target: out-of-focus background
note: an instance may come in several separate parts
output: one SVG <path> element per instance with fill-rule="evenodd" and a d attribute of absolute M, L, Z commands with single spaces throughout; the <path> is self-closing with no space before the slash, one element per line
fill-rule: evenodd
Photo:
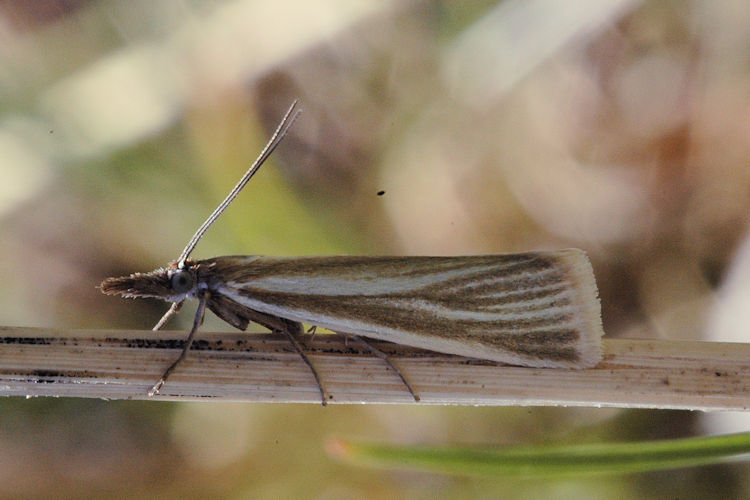
<path fill-rule="evenodd" d="M 164 303 L 103 297 L 95 287 L 104 277 L 150 270 L 176 258 L 188 238 L 249 165 L 292 100 L 299 97 L 304 112 L 278 152 L 196 249 L 195 258 L 232 254 L 475 254 L 580 247 L 591 255 L 600 289 L 607 336 L 750 341 L 750 2 L 598 0 L 552 1 L 391 2 L 376 0 L 155 2 L 141 1 L 46 0 L 0 4 L 0 324 L 76 328 L 150 328 L 167 307 Z M 46 399 L 0 399 L 0 497 L 81 496 L 287 498 L 738 498 L 750 496 L 748 466 L 740 464 L 558 482 L 464 478 L 355 468 L 329 461 L 322 448 L 329 436 L 402 443 L 504 445 L 548 442 L 617 441 L 699 435 L 750 429 L 746 415 L 707 415 L 689 412 L 547 408 L 336 407 L 198 403 L 192 404 Z M 189 309 L 172 328 L 187 328 L 192 316 Z M 204 329 L 229 327 L 210 317 Z"/>

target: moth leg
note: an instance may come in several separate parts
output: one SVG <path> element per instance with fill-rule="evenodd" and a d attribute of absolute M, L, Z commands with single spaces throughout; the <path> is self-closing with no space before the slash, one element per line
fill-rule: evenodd
<path fill-rule="evenodd" d="M 306 333 L 310 335 L 309 343 L 312 343 L 316 334 L 317 328 L 317 326 L 316 325 L 312 325 L 307 331 Z"/>
<path fill-rule="evenodd" d="M 162 317 L 152 329 L 152 331 L 156 331 L 160 329 L 175 315 L 180 311 L 184 303 L 184 299 L 183 301 L 177 302 L 172 303 L 170 308 Z"/>
<path fill-rule="evenodd" d="M 212 294 L 208 300 L 207 306 L 219 317 L 230 324 L 242 330 L 246 329 L 251 320 L 275 333 L 280 332 L 287 336 L 293 346 L 311 370 L 320 392 L 323 406 L 327 404 L 329 396 L 325 390 L 320 377 L 311 360 L 307 357 L 299 343 L 299 339 L 303 336 L 303 329 L 301 323 L 250 309 L 235 302 L 219 294 Z"/>
<path fill-rule="evenodd" d="M 371 345 L 364 339 L 359 336 L 350 334 L 346 336 L 351 338 L 355 341 L 368 350 L 373 354 L 383 360 L 399 377 L 416 402 L 420 401 L 419 395 L 415 392 L 410 383 L 402 372 L 393 364 L 388 355 Z"/>
<path fill-rule="evenodd" d="M 322 405 L 326 407 L 329 396 L 325 390 L 318 373 L 316 369 L 301 347 L 295 335 L 287 329 L 283 329 L 282 331 L 287 337 L 299 354 L 303 360 L 309 367 L 314 377 L 319 389 L 321 397 Z"/>
<path fill-rule="evenodd" d="M 186 356 L 190 348 L 198 328 L 202 323 L 205 312 L 208 293 L 206 293 L 199 296 L 199 303 L 194 320 L 193 326 L 189 334 L 184 347 L 178 358 L 167 368 L 157 383 L 148 391 L 148 395 L 152 397 L 157 394 L 164 384 L 171 373 L 176 367 Z M 170 308 L 170 312 L 176 307 Z M 175 309 L 179 310 L 179 306 Z"/>
<path fill-rule="evenodd" d="M 325 389 L 317 370 L 300 345 L 297 339 L 302 334 L 302 327 L 300 323 L 290 321 L 286 328 L 281 329 L 281 331 L 288 339 L 310 369 L 318 386 L 321 397 L 322 406 L 326 406 L 327 402 L 330 397 Z"/>

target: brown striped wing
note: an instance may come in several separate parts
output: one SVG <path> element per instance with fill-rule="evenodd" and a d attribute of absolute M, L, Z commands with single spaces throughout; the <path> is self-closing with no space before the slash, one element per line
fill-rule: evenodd
<path fill-rule="evenodd" d="M 198 262 L 199 280 L 207 283 L 210 291 L 251 310 L 325 328 L 442 352 L 527 366 L 584 368 L 595 365 L 600 360 L 602 331 L 597 291 L 591 265 L 582 250 L 569 250 L 502 255 L 451 257 L 368 257 L 342 256 L 279 258 L 252 256 L 219 257 Z"/>

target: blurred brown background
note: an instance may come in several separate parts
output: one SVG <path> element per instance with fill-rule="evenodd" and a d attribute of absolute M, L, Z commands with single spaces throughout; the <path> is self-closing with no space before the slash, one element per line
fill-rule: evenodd
<path fill-rule="evenodd" d="M 273 3 L 248 1 L 175 2 L 48 1 L 0 3 L 0 227 L 1 324 L 74 328 L 150 328 L 167 307 L 164 303 L 117 300 L 94 289 L 104 277 L 150 270 L 176 258 L 189 237 L 252 161 L 291 101 L 299 97 L 304 112 L 275 156 L 196 249 L 197 259 L 224 254 L 473 254 L 578 247 L 589 252 L 597 275 L 607 336 L 748 341 L 750 318 L 750 5 L 746 2 L 584 1 L 425 2 L 335 1 Z M 742 464 L 560 482 L 464 478 L 353 468 L 330 461 L 322 451 L 326 437 L 335 436 L 404 443 L 505 445 L 519 443 L 649 439 L 746 430 L 750 422 L 744 415 L 708 416 L 689 412 L 536 408 L 333 407 L 0 399 L 0 497 L 56 496 L 310 498 L 739 498 L 748 496 L 748 467 Z M 172 328 L 187 328 L 192 313 L 186 311 Z M 204 328 L 229 328 L 212 317 Z"/>

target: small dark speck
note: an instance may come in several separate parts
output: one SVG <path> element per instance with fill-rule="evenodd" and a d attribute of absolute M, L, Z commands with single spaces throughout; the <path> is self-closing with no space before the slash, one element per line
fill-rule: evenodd
<path fill-rule="evenodd" d="M 383 190 L 379 191 L 377 193 L 378 196 L 383 196 L 385 193 L 385 191 Z"/>
<path fill-rule="evenodd" d="M 53 134 L 54 132 L 55 131 L 51 129 L 50 131 L 49 129 L 49 134 Z"/>

